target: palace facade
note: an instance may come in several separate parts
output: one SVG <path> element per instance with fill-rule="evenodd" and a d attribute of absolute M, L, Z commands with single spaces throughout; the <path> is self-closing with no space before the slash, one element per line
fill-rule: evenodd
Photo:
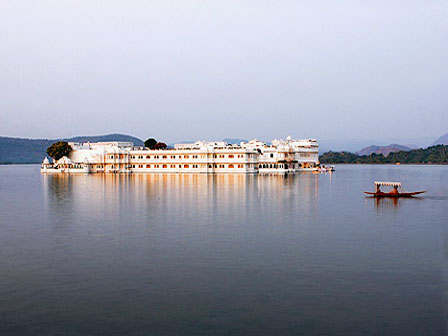
<path fill-rule="evenodd" d="M 172 148 L 152 150 L 144 147 L 136 147 L 129 142 L 69 143 L 73 149 L 69 157 L 64 157 L 57 161 L 52 163 L 46 157 L 42 163 L 41 172 L 48 173 L 54 172 L 61 173 L 202 173 L 287 173 L 316 170 L 319 164 L 318 157 L 318 143 L 315 139 L 297 140 L 289 137 L 285 140 L 273 140 L 270 146 L 256 139 L 238 144 L 228 144 L 224 142 L 211 142 L 199 141 L 189 144 L 177 144 Z"/>

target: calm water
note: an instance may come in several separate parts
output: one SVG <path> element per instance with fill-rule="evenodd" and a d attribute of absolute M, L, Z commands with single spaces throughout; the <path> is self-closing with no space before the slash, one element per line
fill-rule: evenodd
<path fill-rule="evenodd" d="M 446 335 L 448 320 L 448 166 L 339 166 L 334 174 L 302 174 L 294 176 L 169 175 L 95 176 L 40 176 L 39 166 L 0 166 L 0 335 L 353 335 Z M 400 180 L 408 190 L 429 190 L 421 199 L 380 200 L 365 198 L 361 192 L 373 189 L 373 180 Z"/>

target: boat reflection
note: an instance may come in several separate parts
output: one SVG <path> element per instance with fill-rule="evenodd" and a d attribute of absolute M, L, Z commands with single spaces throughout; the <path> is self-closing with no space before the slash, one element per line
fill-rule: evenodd
<path fill-rule="evenodd" d="M 392 197 L 375 197 L 367 196 L 366 199 L 367 200 L 374 202 L 375 209 L 378 211 L 390 210 L 397 211 L 404 204 L 408 202 L 415 202 L 420 201 L 423 199 L 419 197 L 404 198 Z"/>

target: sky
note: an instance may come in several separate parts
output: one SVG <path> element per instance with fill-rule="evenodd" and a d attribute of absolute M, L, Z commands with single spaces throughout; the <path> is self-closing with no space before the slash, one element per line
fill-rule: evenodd
<path fill-rule="evenodd" d="M 379 0 L 373 1 L 335 0 L 291 1 L 240 0 L 82 1 L 41 1 L 1 0 L 0 5 L 0 135 L 33 138 L 52 138 L 120 132 L 146 139 L 151 136 L 168 143 L 185 140 L 210 140 L 228 137 L 268 139 L 285 137 L 347 140 L 434 138 L 448 132 L 448 0 Z"/>

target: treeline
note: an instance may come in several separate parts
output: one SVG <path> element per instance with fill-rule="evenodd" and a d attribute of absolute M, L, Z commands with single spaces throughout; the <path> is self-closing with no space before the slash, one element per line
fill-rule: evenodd
<path fill-rule="evenodd" d="M 418 149 L 407 151 L 402 151 L 391 153 L 387 156 L 380 154 L 375 154 L 360 156 L 347 152 L 326 152 L 319 157 L 321 163 L 328 164 L 394 164 L 398 163 L 409 164 L 448 164 L 448 145 L 437 145 L 422 149 Z"/>

